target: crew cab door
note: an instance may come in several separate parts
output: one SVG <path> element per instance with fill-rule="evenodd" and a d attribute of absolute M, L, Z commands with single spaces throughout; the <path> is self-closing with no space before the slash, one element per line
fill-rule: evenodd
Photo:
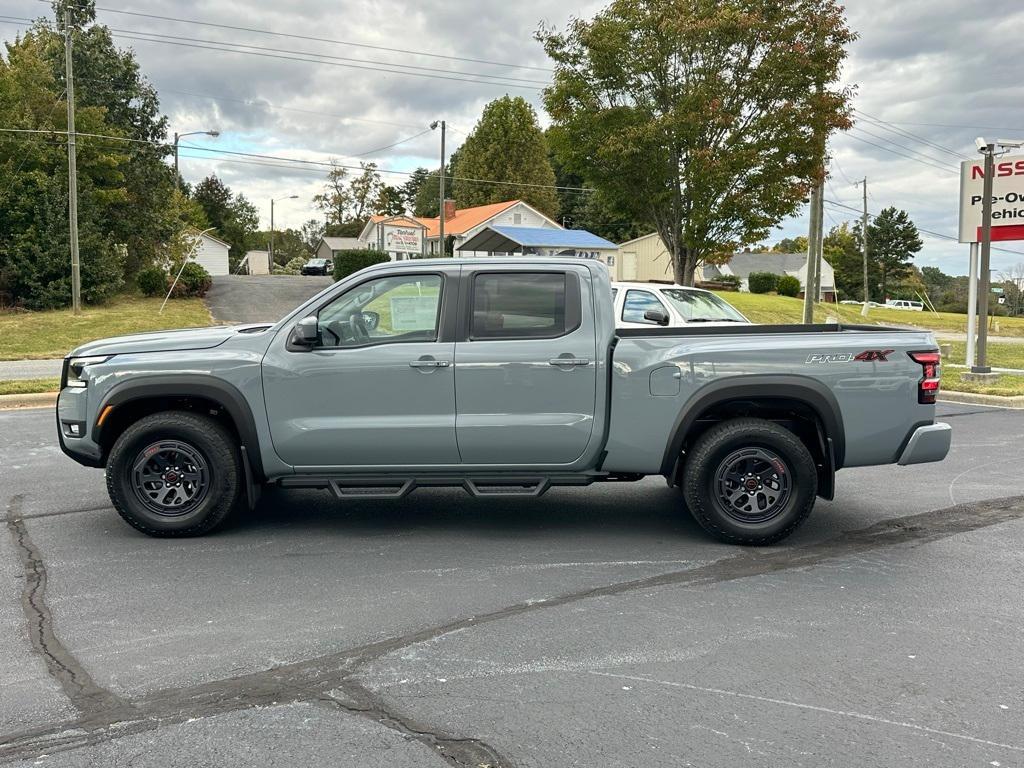
<path fill-rule="evenodd" d="M 302 468 L 392 467 L 458 464 L 459 460 L 455 431 L 454 334 L 458 268 L 430 269 L 410 267 L 409 271 L 378 273 L 326 300 L 317 310 L 317 341 L 308 349 L 289 341 L 290 328 L 284 328 L 277 335 L 263 361 L 264 392 L 274 448 L 283 461 Z"/>
<path fill-rule="evenodd" d="M 585 267 L 538 268 L 536 264 L 519 267 L 507 265 L 488 267 L 464 266 L 459 316 L 462 323 L 455 351 L 455 373 L 457 416 L 456 429 L 461 458 L 465 465 L 569 465 L 583 454 L 591 439 L 594 423 L 597 376 L 597 350 L 592 297 Z"/>

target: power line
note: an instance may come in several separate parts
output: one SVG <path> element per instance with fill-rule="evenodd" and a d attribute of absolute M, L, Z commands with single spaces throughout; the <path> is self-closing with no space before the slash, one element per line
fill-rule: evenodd
<path fill-rule="evenodd" d="M 869 124 L 903 137 L 918 141 L 959 159 L 967 159 L 964 154 L 951 149 L 912 132 L 901 129 L 886 121 L 859 110 L 854 111 L 860 115 L 861 119 L 866 120 Z"/>
<path fill-rule="evenodd" d="M 484 73 L 456 71 L 385 62 L 347 63 L 364 61 L 315 52 L 260 48 L 253 45 L 220 41 L 213 41 L 132 30 L 123 30 L 107 27 L 113 37 L 118 39 L 241 54 L 288 61 L 318 64 L 389 74 L 503 87 L 535 91 L 546 85 L 548 81 L 532 80 Z M 30 26 L 33 20 L 16 17 L 0 17 L 28 22 Z"/>
<path fill-rule="evenodd" d="M 848 132 L 846 136 L 853 139 L 899 156 L 942 171 L 958 175 L 958 173 L 949 168 L 928 162 L 923 161 L 916 158 L 860 137 Z"/>
<path fill-rule="evenodd" d="M 95 10 L 152 19 L 260 34 L 347 46 L 440 59 L 517 69 L 552 72 L 551 68 L 532 66 L 515 63 L 442 54 L 398 48 L 290 33 L 249 27 L 159 15 L 100 6 L 96 6 Z M 37 0 L 49 5 L 51 0 Z"/>
<path fill-rule="evenodd" d="M 926 229 L 915 225 L 915 227 L 918 231 L 940 239 L 959 243 L 958 237 Z M 831 205 L 861 213 L 861 211 L 853 207 L 837 201 L 829 200 L 824 201 Z M 998 250 L 1010 254 L 1024 256 L 1024 251 L 1020 251 L 999 247 L 992 246 L 993 250 Z M 868 212 L 869 218 L 878 218 L 878 214 Z"/>
<path fill-rule="evenodd" d="M 329 168 L 343 168 L 347 170 L 364 171 L 361 166 L 348 165 L 330 161 L 308 160 L 272 155 L 236 151 L 196 145 L 179 143 L 180 148 L 202 152 L 306 165 L 314 165 Z M 522 182 L 474 178 L 445 174 L 446 180 L 498 185 L 544 189 L 551 189 L 572 192 L 594 192 L 594 188 L 537 184 Z M 78 132 L 76 137 L 169 147 L 174 145 L 170 142 Z M 0 128 L 0 132 L 7 133 L 68 135 L 66 131 L 49 129 Z M 407 176 L 413 176 L 415 172 L 376 168 L 377 173 Z"/>
<path fill-rule="evenodd" d="M 861 126 L 856 126 L 851 130 L 859 131 L 874 138 L 888 143 L 906 153 L 917 156 L 917 157 L 936 164 L 940 165 L 949 162 L 941 158 L 937 158 L 923 152 L 901 144 L 888 137 L 871 132 Z M 945 170 L 951 170 L 947 166 Z"/>
<path fill-rule="evenodd" d="M 516 82 L 534 85 L 549 85 L 548 81 L 514 77 L 461 70 L 451 70 L 414 65 L 352 58 L 301 50 L 274 48 L 249 44 L 172 35 L 141 30 L 133 30 L 108 27 L 111 32 L 121 35 L 133 35 L 154 38 L 154 42 L 181 41 L 192 43 L 204 43 L 237 48 L 239 53 L 260 53 L 264 51 L 313 57 L 363 65 L 375 65 L 398 68 L 390 71 L 406 74 L 412 74 L 404 70 L 411 70 L 448 75 L 463 75 L 476 78 L 484 78 L 505 82 Z"/>
<path fill-rule="evenodd" d="M 161 39 L 119 33 L 112 36 L 123 39 L 197 49 L 227 52 L 290 61 L 327 65 L 363 71 L 370 71 L 431 79 L 445 80 L 492 86 L 497 85 L 503 87 L 537 91 L 538 87 L 495 80 L 491 81 L 455 76 L 447 76 L 439 74 L 430 74 L 371 66 L 364 66 L 327 60 L 310 58 L 301 55 L 295 56 L 225 47 L 216 44 L 212 45 Z"/>

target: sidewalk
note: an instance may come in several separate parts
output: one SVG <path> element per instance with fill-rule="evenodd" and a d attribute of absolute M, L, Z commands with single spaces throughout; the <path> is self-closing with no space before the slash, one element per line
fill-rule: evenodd
<path fill-rule="evenodd" d="M 0 361 L 0 381 L 19 380 L 43 378 L 60 378 L 63 360 L 59 359 L 44 360 Z"/>

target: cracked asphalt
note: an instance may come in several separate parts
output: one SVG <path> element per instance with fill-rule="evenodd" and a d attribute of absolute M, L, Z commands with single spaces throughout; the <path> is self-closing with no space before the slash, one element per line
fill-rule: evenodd
<path fill-rule="evenodd" d="M 419 491 L 404 501 L 334 500 L 323 492 L 270 490 L 256 509 L 219 534 L 186 542 L 150 540 L 122 523 L 107 501 L 101 471 L 78 467 L 58 451 L 51 411 L 0 412 L 0 498 L 7 532 L 0 536 L 0 764 L 88 766 L 100 765 L 583 766 L 1019 766 L 1024 762 L 1024 412 L 941 404 L 940 415 L 955 426 L 953 450 L 942 464 L 843 470 L 835 502 L 820 502 L 807 524 L 782 546 L 744 549 L 710 541 L 682 511 L 679 496 L 659 479 L 552 491 L 540 499 L 473 499 L 450 490 Z"/>

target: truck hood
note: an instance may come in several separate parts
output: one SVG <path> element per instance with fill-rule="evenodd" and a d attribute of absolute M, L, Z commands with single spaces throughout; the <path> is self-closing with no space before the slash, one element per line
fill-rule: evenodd
<path fill-rule="evenodd" d="M 74 349 L 68 356 L 108 355 L 208 349 L 219 346 L 231 338 L 241 334 L 259 333 L 272 327 L 271 323 L 210 327 L 150 332 L 102 339 L 86 343 Z"/>

